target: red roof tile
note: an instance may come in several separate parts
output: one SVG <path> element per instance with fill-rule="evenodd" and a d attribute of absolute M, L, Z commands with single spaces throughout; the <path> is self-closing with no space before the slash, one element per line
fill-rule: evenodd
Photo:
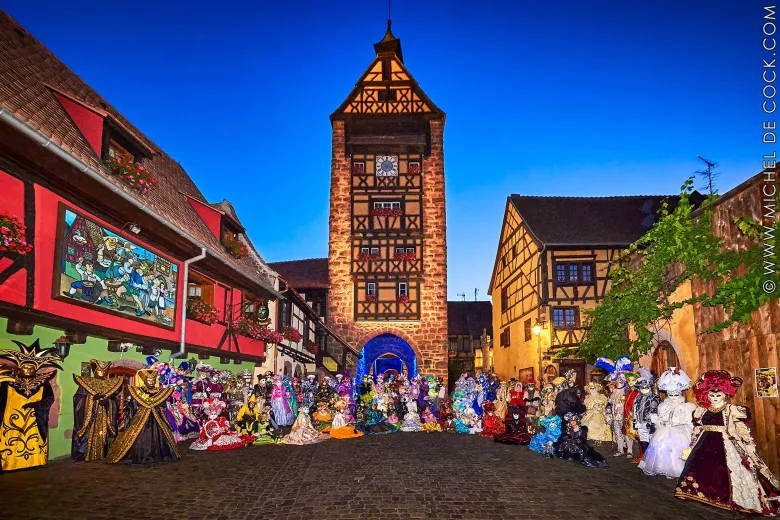
<path fill-rule="evenodd" d="M 298 290 L 303 292 L 307 289 L 330 288 L 328 265 L 328 258 L 315 258 L 310 259 L 268 263 L 268 265 L 275 271 L 287 282 Z"/>

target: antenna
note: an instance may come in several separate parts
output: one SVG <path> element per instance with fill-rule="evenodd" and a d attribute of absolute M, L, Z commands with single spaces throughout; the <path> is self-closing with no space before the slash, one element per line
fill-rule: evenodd
<path fill-rule="evenodd" d="M 700 155 L 696 156 L 707 165 L 707 170 L 699 170 L 695 171 L 696 174 L 704 178 L 705 184 L 704 188 L 708 191 L 710 195 L 716 194 L 717 192 L 714 185 L 714 181 L 719 177 L 718 173 L 713 172 L 713 169 L 717 167 L 717 163 L 715 163 L 707 159 Z"/>
<path fill-rule="evenodd" d="M 478 299 L 478 288 L 475 288 L 474 293 L 474 301 L 477 301 Z"/>
<path fill-rule="evenodd" d="M 466 294 L 464 293 L 458 293 L 457 296 L 462 297 L 462 301 L 466 302 Z"/>
<path fill-rule="evenodd" d="M 391 19 L 391 0 L 388 0 L 388 21 L 392 20 Z"/>

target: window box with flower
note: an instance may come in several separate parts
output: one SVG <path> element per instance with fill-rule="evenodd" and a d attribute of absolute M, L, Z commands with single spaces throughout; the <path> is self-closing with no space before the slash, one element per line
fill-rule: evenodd
<path fill-rule="evenodd" d="M 231 324 L 236 333 L 243 336 L 262 341 L 269 344 L 281 342 L 284 338 L 282 334 L 269 328 L 255 319 L 247 316 L 243 316 Z"/>
<path fill-rule="evenodd" d="M 305 349 L 312 354 L 316 355 L 319 351 L 319 345 L 315 342 L 307 342 L 304 346 Z"/>
<path fill-rule="evenodd" d="M 221 242 L 226 251 L 236 258 L 242 258 L 249 253 L 248 249 L 244 243 L 237 237 L 225 236 Z"/>
<path fill-rule="evenodd" d="M 217 309 L 211 305 L 199 298 L 189 298 L 187 301 L 187 318 L 209 325 L 214 324 L 219 318 L 219 314 Z"/>
<path fill-rule="evenodd" d="M 369 303 L 376 303 L 377 301 L 377 296 L 373 294 L 370 294 L 366 295 L 366 302 Z"/>
<path fill-rule="evenodd" d="M 300 332 L 295 328 L 290 326 L 284 326 L 281 332 L 283 337 L 288 340 L 292 342 L 297 342 L 301 340 L 302 336 Z"/>
<path fill-rule="evenodd" d="M 397 298 L 397 302 L 401 304 L 406 304 L 410 303 L 410 299 L 409 296 L 405 295 L 399 295 Z"/>
<path fill-rule="evenodd" d="M 372 254 L 362 252 L 358 254 L 358 261 L 377 261 L 381 259 L 381 255 L 377 254 Z"/>
<path fill-rule="evenodd" d="M 402 214 L 402 210 L 398 208 L 370 208 L 370 216 L 381 217 L 400 217 Z"/>
<path fill-rule="evenodd" d="M 144 195 L 150 190 L 158 184 L 149 171 L 139 163 L 134 161 L 130 157 L 123 155 L 116 155 L 107 159 L 105 163 L 112 175 L 116 176 L 127 186 L 138 193 Z"/>
<path fill-rule="evenodd" d="M 15 253 L 23 256 L 32 250 L 32 245 L 27 243 L 26 238 L 26 227 L 14 216 L 6 212 L 0 212 L 0 258 L 5 253 Z"/>
<path fill-rule="evenodd" d="M 401 261 L 412 261 L 416 260 L 416 254 L 414 253 L 404 253 L 396 252 L 398 253 L 394 253 L 394 260 Z"/>

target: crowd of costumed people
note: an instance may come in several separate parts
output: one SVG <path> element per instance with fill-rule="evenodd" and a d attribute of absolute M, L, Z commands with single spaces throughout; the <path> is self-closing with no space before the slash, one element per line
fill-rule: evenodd
<path fill-rule="evenodd" d="M 729 403 L 743 382 L 725 371 L 705 371 L 694 384 L 684 371 L 672 367 L 657 377 L 646 368 L 636 368 L 630 360 L 600 358 L 594 365 L 606 370 L 605 385 L 591 380 L 583 389 L 576 384 L 576 372 L 570 371 L 539 389 L 534 381 L 500 381 L 494 374 L 461 375 L 448 395 L 442 379 L 433 376 L 367 375 L 357 382 L 347 374 L 321 377 L 309 373 L 303 380 L 267 373 L 254 382 L 248 369 L 236 375 L 204 364 L 165 363 L 152 356 L 147 359 L 147 367 L 138 371 L 124 406 L 119 407 L 124 379 L 108 377 L 111 362 L 91 361 L 92 375 L 75 376 L 74 417 L 71 458 L 75 461 L 103 460 L 110 463 L 155 463 L 180 459 L 179 445 L 190 440 L 189 449 L 203 451 L 228 450 L 271 444 L 308 445 L 328 440 L 407 432 L 446 432 L 480 436 L 498 443 L 521 446 L 547 458 L 558 458 L 592 468 L 605 468 L 609 464 L 601 452 L 631 459 L 645 474 L 677 479 L 675 496 L 729 510 L 776 515 L 780 503 L 780 484 L 759 455 L 749 427 L 750 409 Z M 50 381 L 60 367 L 56 350 L 40 348 L 37 342 L 29 346 L 18 343 L 20 350 L 3 350 L 0 356 L 11 365 L 0 370 L 0 413 L 5 426 L 13 415 L 25 417 L 25 423 L 0 430 L 0 451 L 4 472 L 47 464 L 48 416 L 54 397 Z M 685 392 L 693 386 L 697 404 L 686 401 Z M 30 450 L 7 449 L 13 445 Z"/>

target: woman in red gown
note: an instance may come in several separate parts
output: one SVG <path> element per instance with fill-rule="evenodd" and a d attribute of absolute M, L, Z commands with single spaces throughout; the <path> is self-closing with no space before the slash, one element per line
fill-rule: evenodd
<path fill-rule="evenodd" d="M 495 413 L 495 405 L 491 402 L 486 402 L 483 407 L 484 414 L 483 419 L 483 429 L 479 434 L 481 437 L 492 438 L 497 435 L 502 434 L 506 431 L 503 419 L 498 417 Z"/>
<path fill-rule="evenodd" d="M 725 371 L 709 371 L 701 375 L 696 384 L 696 396 L 700 405 L 694 412 L 693 446 L 689 453 L 674 495 L 682 499 L 702 502 L 719 508 L 747 513 L 777 514 L 780 507 L 780 483 L 756 452 L 756 445 L 749 428 L 750 412 L 748 408 L 727 403 L 742 384 L 742 380 Z"/>

